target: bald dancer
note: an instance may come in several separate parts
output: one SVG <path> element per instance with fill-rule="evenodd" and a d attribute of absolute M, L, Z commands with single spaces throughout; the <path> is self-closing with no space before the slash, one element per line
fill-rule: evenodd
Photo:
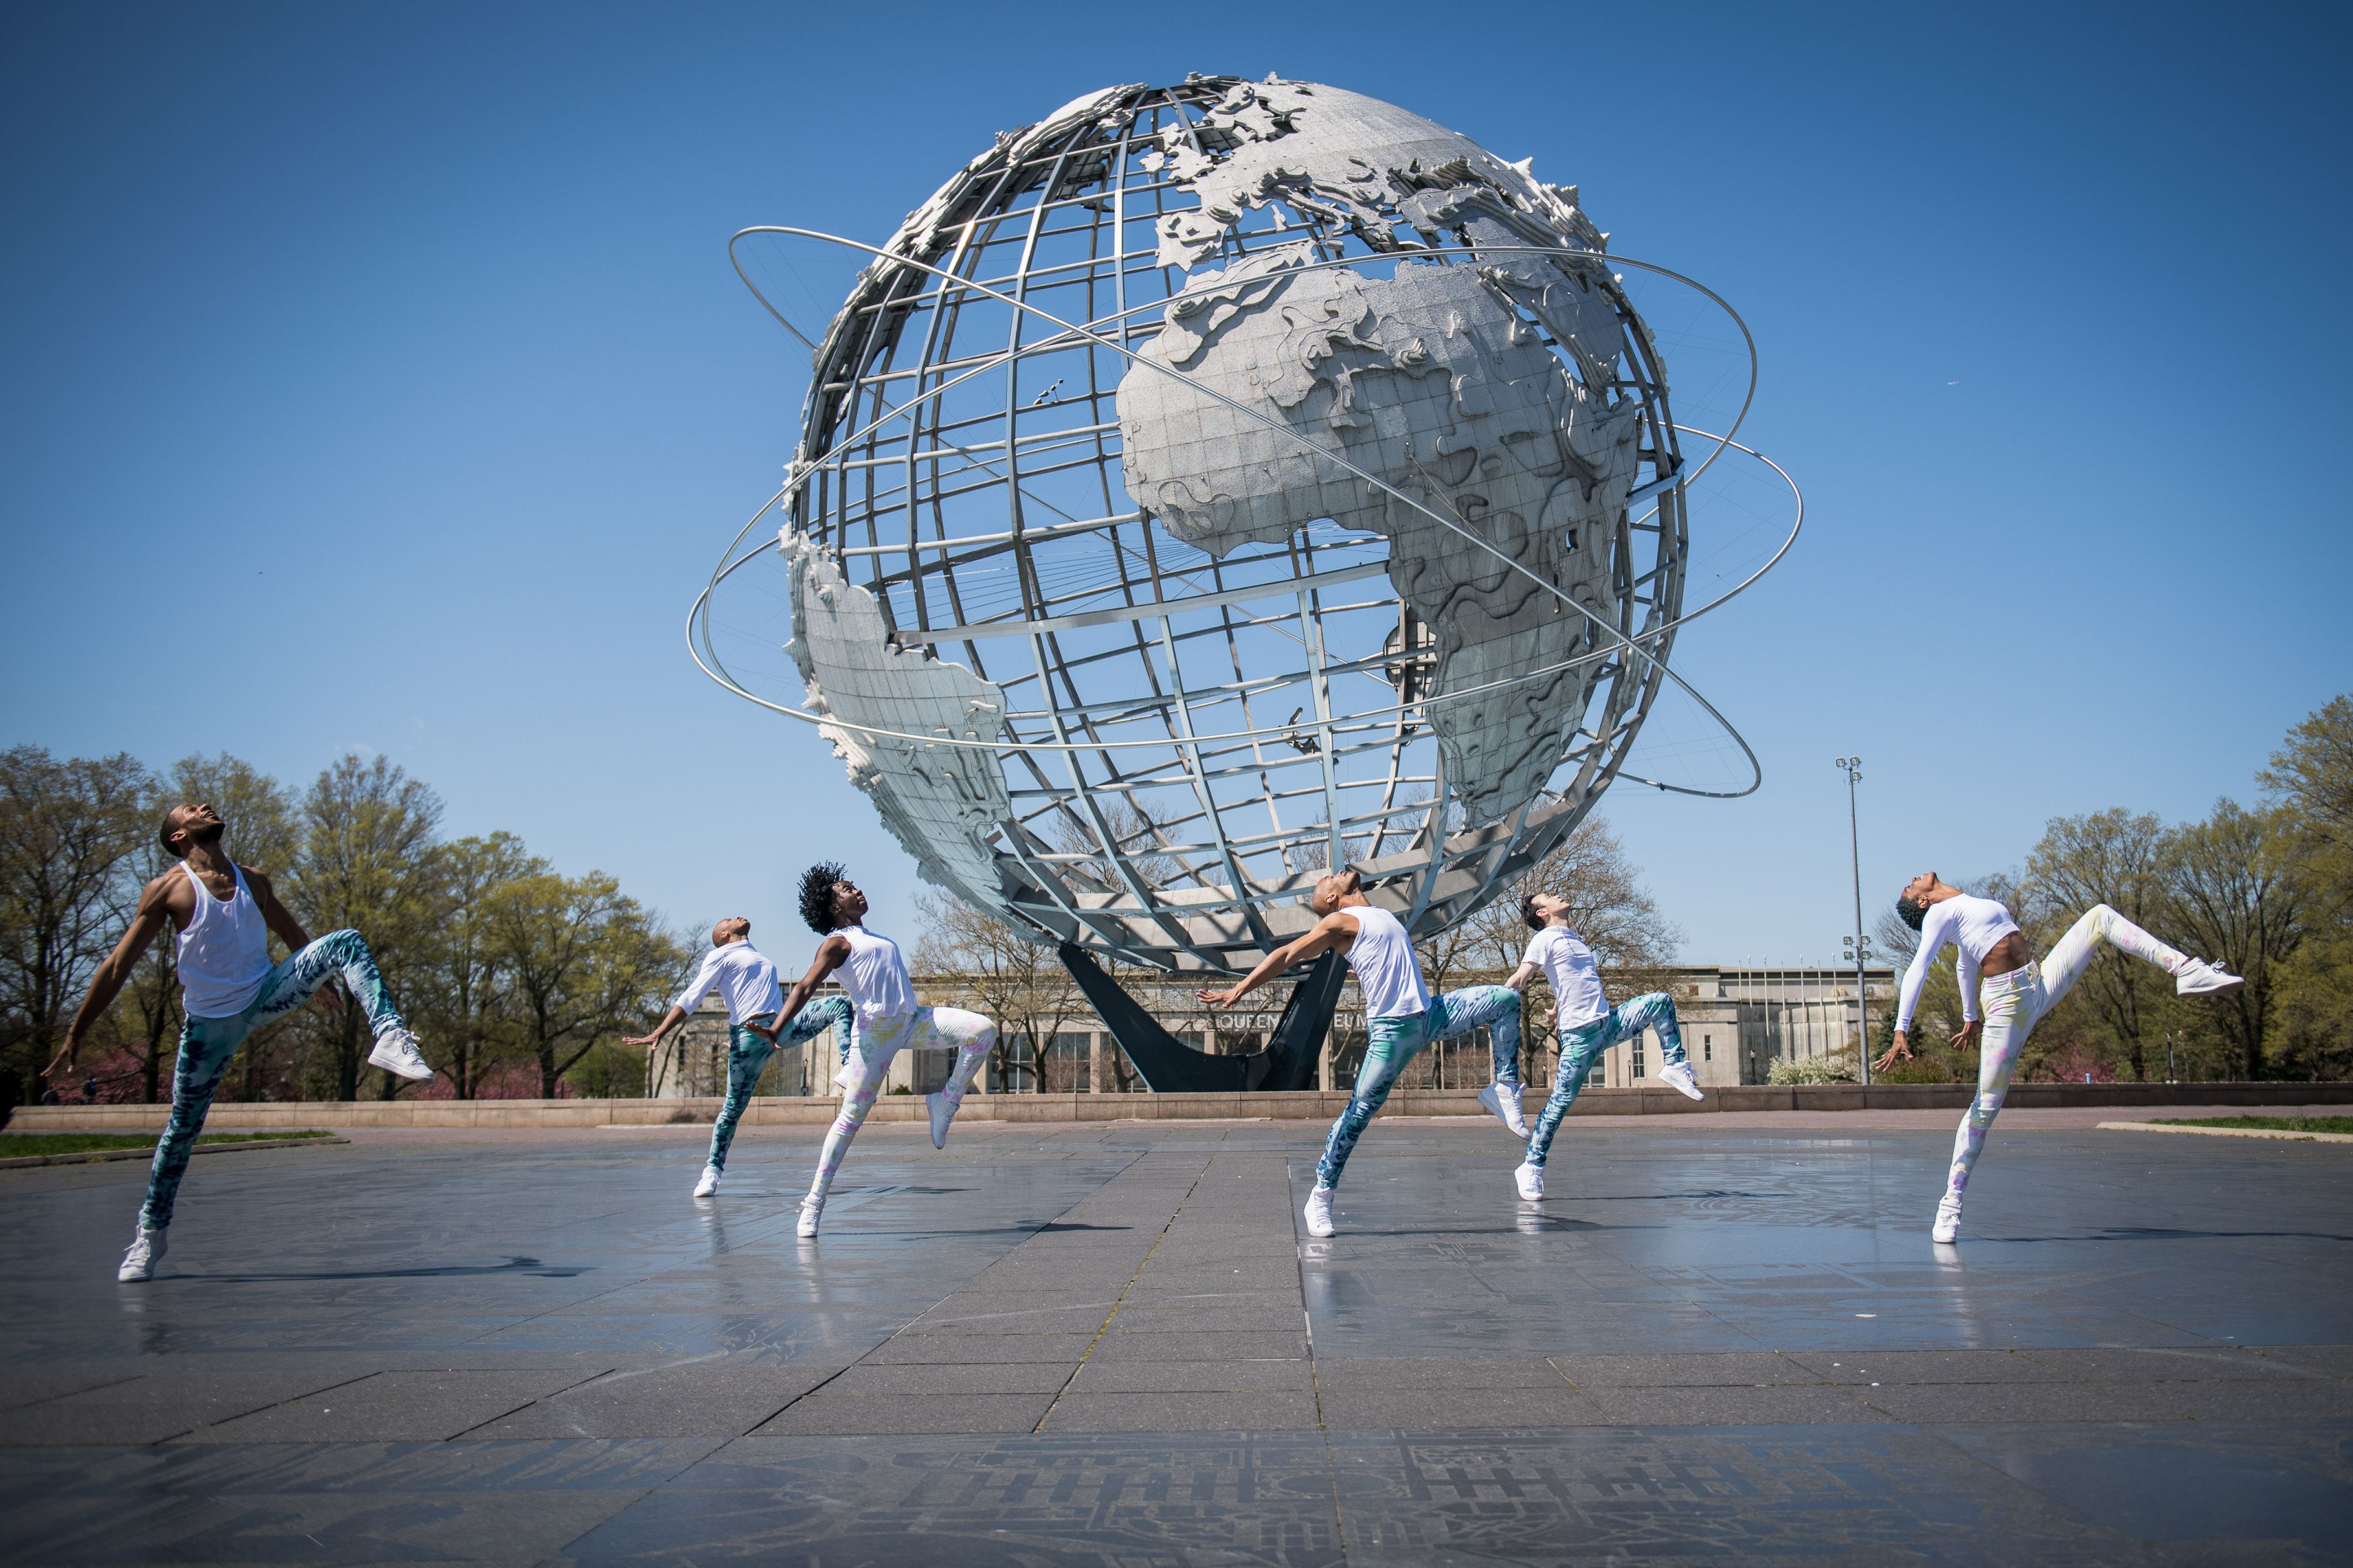
<path fill-rule="evenodd" d="M 314 997 L 331 1013 L 345 1005 L 327 983 L 338 974 L 367 1012 L 375 1041 L 367 1063 L 410 1080 L 428 1080 L 434 1074 L 387 994 L 370 949 L 359 931 L 343 929 L 313 941 L 277 898 L 268 875 L 233 862 L 222 849 L 226 823 L 208 802 L 171 807 L 159 828 L 159 842 L 180 864 L 144 886 L 129 929 L 98 969 L 48 1074 L 71 1069 L 88 1033 L 104 1015 L 147 949 L 167 927 L 176 933 L 175 961 L 185 1018 L 178 1043 L 170 1120 L 156 1146 L 136 1233 L 117 1274 L 122 1283 L 148 1280 L 166 1251 L 166 1235 L 188 1160 L 230 1058 L 252 1033 Z M 289 957 L 272 964 L 267 945 L 273 933 L 289 948 Z"/>
<path fill-rule="evenodd" d="M 1480 1098 L 1520 1138 L 1529 1134 L 1521 1109 L 1517 1060 L 1521 996 L 1506 986 L 1489 984 L 1461 988 L 1431 999 L 1404 924 L 1364 897 L 1359 873 L 1349 870 L 1319 878 L 1309 904 L 1319 922 L 1304 935 L 1267 955 L 1242 981 L 1222 991 L 1200 991 L 1199 1000 L 1215 1007 L 1229 1007 L 1260 984 L 1327 952 L 1340 952 L 1356 977 L 1365 1007 L 1370 1041 L 1349 1103 L 1333 1125 L 1303 1215 L 1308 1233 L 1320 1238 L 1335 1234 L 1332 1207 L 1335 1190 L 1358 1137 L 1382 1107 L 1402 1068 L 1430 1042 L 1454 1037 L 1488 1026 L 1494 1080 Z"/>

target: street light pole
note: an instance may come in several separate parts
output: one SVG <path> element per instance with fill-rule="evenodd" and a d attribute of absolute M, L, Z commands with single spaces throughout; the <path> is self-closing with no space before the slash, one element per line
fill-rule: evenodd
<path fill-rule="evenodd" d="M 1871 1079 L 1866 981 L 1866 969 L 1870 942 L 1863 926 L 1860 887 L 1859 844 L 1855 788 L 1861 778 L 1859 756 L 1841 756 L 1833 763 L 1846 776 L 1850 799 L 1851 868 L 1852 872 L 1855 927 L 1851 942 L 1855 967 L 1859 1032 L 1859 1075 L 1862 1082 L 1868 1087 Z"/>

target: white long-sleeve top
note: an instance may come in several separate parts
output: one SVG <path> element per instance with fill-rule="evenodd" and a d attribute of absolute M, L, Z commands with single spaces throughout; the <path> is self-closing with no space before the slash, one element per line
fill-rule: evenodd
<path fill-rule="evenodd" d="M 1931 905 L 1923 919 L 1920 943 L 1904 978 L 1895 1028 L 1908 1033 L 1919 997 L 1935 958 L 1947 942 L 1957 945 L 1956 973 L 1959 983 L 1965 1023 L 1978 1021 L 1980 967 L 1986 954 L 2005 938 L 2020 930 L 2007 908 L 1998 901 L 1962 894 Z"/>
<path fill-rule="evenodd" d="M 741 1025 L 750 1018 L 776 1014 L 782 1004 L 782 994 L 776 967 L 744 939 L 714 948 L 708 952 L 673 1005 L 690 1015 L 715 987 L 723 994 L 732 1025 Z"/>

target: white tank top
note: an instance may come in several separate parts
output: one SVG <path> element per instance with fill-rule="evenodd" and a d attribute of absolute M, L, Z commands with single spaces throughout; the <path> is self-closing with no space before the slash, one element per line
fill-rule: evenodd
<path fill-rule="evenodd" d="M 194 916 L 177 937 L 176 969 L 183 990 L 183 1010 L 192 1017 L 226 1017 L 241 1014 L 251 1005 L 270 968 L 266 924 L 239 869 L 232 867 L 237 890 L 227 901 L 216 898 L 192 867 L 182 864 L 195 894 Z"/>
<path fill-rule="evenodd" d="M 843 936 L 850 944 L 850 954 L 838 972 L 860 1022 L 876 1022 L 914 1012 L 915 1002 L 902 955 L 895 941 L 872 933 L 861 926 L 839 927 L 833 934 Z"/>
<path fill-rule="evenodd" d="M 1430 1002 L 1411 943 L 1401 922 L 1388 910 L 1370 905 L 1350 906 L 1344 911 L 1356 921 L 1358 932 L 1344 954 L 1358 983 L 1367 1018 L 1410 1016 L 1427 1011 Z"/>

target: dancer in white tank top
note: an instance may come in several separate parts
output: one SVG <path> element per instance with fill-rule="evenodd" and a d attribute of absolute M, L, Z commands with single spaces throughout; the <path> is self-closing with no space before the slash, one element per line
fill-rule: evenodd
<path fill-rule="evenodd" d="M 2003 904 L 1966 894 L 1929 872 L 1912 879 L 1896 900 L 1897 914 L 1922 937 L 1904 979 L 1891 1047 L 1873 1066 L 1882 1072 L 1912 1054 L 1907 1036 L 1930 966 L 1947 943 L 1955 944 L 1965 1026 L 1951 1040 L 1957 1048 L 1980 1047 L 1979 1089 L 1957 1133 L 1947 1186 L 1932 1227 L 1932 1239 L 1941 1245 L 1955 1242 L 1968 1178 L 2004 1100 L 2019 1057 L 2036 1023 L 2073 989 L 2104 942 L 2173 974 L 2179 995 L 2213 994 L 2237 989 L 2243 980 L 2165 945 L 2103 903 L 2081 916 L 2038 968 L 2024 935 Z"/>
<path fill-rule="evenodd" d="M 847 1058 L 850 1005 L 843 996 L 826 997 L 801 1009 L 776 1037 L 758 1028 L 778 1017 L 782 994 L 775 964 L 750 944 L 750 921 L 739 916 L 723 919 L 712 928 L 712 947 L 685 987 L 648 1036 L 622 1038 L 625 1046 L 653 1048 L 715 989 L 723 994 L 730 1016 L 728 1090 L 715 1121 L 705 1166 L 691 1194 L 698 1200 L 717 1194 L 735 1131 L 771 1056 L 783 1045 L 797 1045 L 834 1029 Z"/>
<path fill-rule="evenodd" d="M 1357 1140 L 1385 1102 L 1401 1069 L 1429 1043 L 1489 1027 L 1493 1080 L 1480 1095 L 1481 1101 L 1521 1138 L 1530 1133 L 1522 1112 L 1518 1058 L 1520 996 L 1504 985 L 1472 985 L 1430 998 L 1407 930 L 1393 913 L 1371 904 L 1362 892 L 1359 874 L 1349 870 L 1319 879 L 1309 904 L 1319 921 L 1306 934 L 1267 955 L 1241 982 L 1221 991 L 1201 990 L 1198 999 L 1214 1007 L 1229 1007 L 1255 987 L 1329 951 L 1340 951 L 1356 974 L 1367 1019 L 1368 1046 L 1348 1104 L 1331 1129 L 1303 1217 L 1311 1236 L 1334 1235 L 1333 1194 Z"/>
<path fill-rule="evenodd" d="M 916 1003 L 902 954 L 895 942 L 862 927 L 869 902 L 838 863 L 821 863 L 804 873 L 798 892 L 803 918 L 824 937 L 809 969 L 786 997 L 778 1017 L 794 1017 L 828 976 L 838 978 L 848 994 L 854 1019 L 850 1049 L 842 1066 L 842 1106 L 824 1144 L 809 1192 L 803 1200 L 797 1234 L 805 1238 L 817 1236 L 829 1187 L 885 1079 L 892 1060 L 900 1050 L 949 1046 L 958 1052 L 945 1088 L 926 1097 L 934 1148 L 944 1148 L 953 1119 L 997 1038 L 995 1026 L 980 1015 L 959 1009 L 922 1006 Z M 761 1030 L 774 1038 L 776 1028 Z"/>
<path fill-rule="evenodd" d="M 434 1076 L 386 993 L 372 953 L 357 931 L 337 931 L 313 942 L 277 898 L 268 876 L 233 862 L 222 849 L 225 822 L 208 803 L 174 805 L 164 817 L 158 838 L 181 864 L 146 885 L 129 929 L 97 971 L 48 1073 L 70 1070 L 88 1032 L 101 1018 L 145 951 L 167 927 L 176 931 L 176 963 L 185 1016 L 174 1070 L 171 1117 L 156 1148 L 133 1242 L 117 1273 L 123 1283 L 148 1279 L 166 1250 L 165 1236 L 190 1154 L 229 1059 L 250 1034 L 316 995 L 332 1011 L 344 1004 L 325 984 L 338 973 L 366 1011 L 376 1040 L 367 1062 L 404 1079 L 421 1081 Z M 290 956 L 273 965 L 267 955 L 271 933 L 288 945 Z"/>

